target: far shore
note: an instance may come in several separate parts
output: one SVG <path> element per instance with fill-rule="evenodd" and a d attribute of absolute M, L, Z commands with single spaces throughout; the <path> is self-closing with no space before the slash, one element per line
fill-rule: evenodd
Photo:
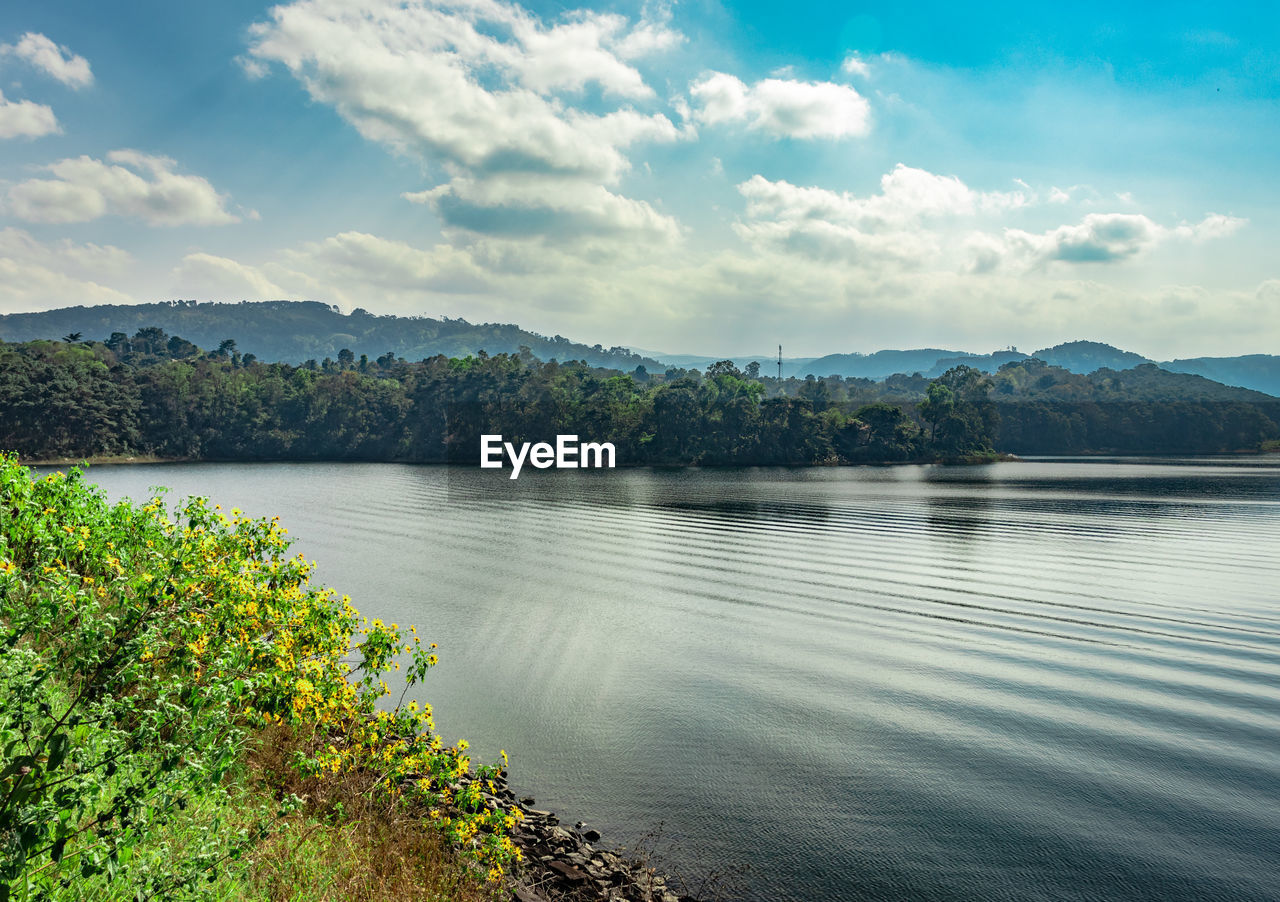
<path fill-rule="evenodd" d="M 478 468 L 478 464 L 453 463 L 445 461 L 320 459 L 258 458 L 178 458 L 140 454 L 36 459 L 20 458 L 19 463 L 29 467 L 61 467 L 117 465 L 192 463 L 254 464 L 259 463 L 388 463 L 432 466 L 455 465 Z M 1007 452 L 981 452 L 964 457 L 841 464 L 820 462 L 803 464 L 738 464 L 726 467 L 700 464 L 619 463 L 617 469 L 653 468 L 658 469 L 708 469 L 781 468 L 807 469 L 814 468 L 923 466 L 931 465 L 968 466 L 1000 462 L 1022 462 L 1028 458 Z M 1162 454 L 1158 452 L 1119 454 L 1112 452 L 1096 452 L 1061 455 L 1038 455 L 1032 456 L 1069 457 L 1084 459 L 1105 457 L 1138 458 L 1161 457 L 1275 457 L 1280 451 L 1280 443 L 1267 443 L 1275 446 L 1257 449 L 1216 452 Z"/>

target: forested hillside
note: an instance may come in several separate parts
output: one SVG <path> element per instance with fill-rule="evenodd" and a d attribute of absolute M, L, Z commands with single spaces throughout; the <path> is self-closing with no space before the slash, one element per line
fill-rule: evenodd
<path fill-rule="evenodd" d="M 110 455 L 144 455 L 190 459 L 478 461 L 480 434 L 500 433 L 511 442 L 552 440 L 559 433 L 615 443 L 622 464 L 778 465 L 952 459 L 992 453 L 1194 453 L 1250 450 L 1280 438 L 1280 399 L 1149 366 L 1081 375 L 1032 359 L 1006 364 L 994 376 L 960 365 L 935 378 L 896 375 L 887 379 L 773 379 L 723 360 L 702 371 L 673 369 L 651 374 L 540 360 L 530 352 L 407 360 L 390 352 L 373 359 L 341 348 L 336 358 L 300 365 L 261 362 L 226 339 L 212 352 L 154 326 L 108 342 L 52 341 L 0 344 L 0 449 L 16 451 L 27 460 Z"/>
<path fill-rule="evenodd" d="M 662 364 L 619 347 L 606 348 L 575 343 L 559 335 L 549 338 L 509 324 L 474 324 L 461 319 L 375 315 L 360 308 L 345 316 L 335 307 L 317 302 L 284 301 L 228 303 L 172 301 L 152 304 L 79 307 L 0 316 L 0 339 L 11 341 L 55 339 L 78 332 L 85 340 L 106 341 L 116 332 L 123 339 L 140 329 L 154 326 L 204 347 L 215 348 L 226 339 L 234 339 L 241 351 L 268 360 L 296 364 L 335 356 L 343 349 L 373 357 L 389 352 L 414 361 L 439 354 L 458 358 L 484 350 L 490 354 L 515 353 L 524 345 L 542 360 L 584 360 L 594 366 L 608 366 L 629 370 L 643 364 L 649 369 L 666 369 Z"/>

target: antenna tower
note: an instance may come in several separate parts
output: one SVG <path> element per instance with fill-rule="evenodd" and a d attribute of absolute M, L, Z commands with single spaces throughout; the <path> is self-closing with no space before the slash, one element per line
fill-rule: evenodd
<path fill-rule="evenodd" d="M 782 368 L 783 364 L 782 357 L 782 346 L 778 345 L 778 358 L 777 362 L 778 372 L 778 379 L 780 383 L 782 379 Z"/>

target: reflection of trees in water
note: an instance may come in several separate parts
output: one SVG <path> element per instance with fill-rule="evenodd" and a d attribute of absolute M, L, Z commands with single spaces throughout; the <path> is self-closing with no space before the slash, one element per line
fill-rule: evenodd
<path fill-rule="evenodd" d="M 966 468 L 962 471 L 941 468 L 932 472 L 927 480 L 936 489 L 927 495 L 928 509 L 927 521 L 931 532 L 943 537 L 969 541 L 976 539 L 992 525 L 994 502 L 989 492 L 997 482 L 985 469 Z"/>

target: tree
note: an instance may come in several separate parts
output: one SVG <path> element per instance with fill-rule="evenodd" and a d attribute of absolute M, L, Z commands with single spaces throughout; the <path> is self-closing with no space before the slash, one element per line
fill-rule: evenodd
<path fill-rule="evenodd" d="M 935 451 L 947 456 L 962 455 L 980 451 L 991 451 L 1000 416 L 989 397 L 993 381 L 980 371 L 964 364 L 950 369 L 929 384 L 925 399 L 917 406 L 922 418 L 931 425 L 929 443 Z"/>
<path fill-rule="evenodd" d="M 72 332 L 64 336 L 62 340 L 67 343 L 76 343 L 80 342 L 83 332 Z"/>

